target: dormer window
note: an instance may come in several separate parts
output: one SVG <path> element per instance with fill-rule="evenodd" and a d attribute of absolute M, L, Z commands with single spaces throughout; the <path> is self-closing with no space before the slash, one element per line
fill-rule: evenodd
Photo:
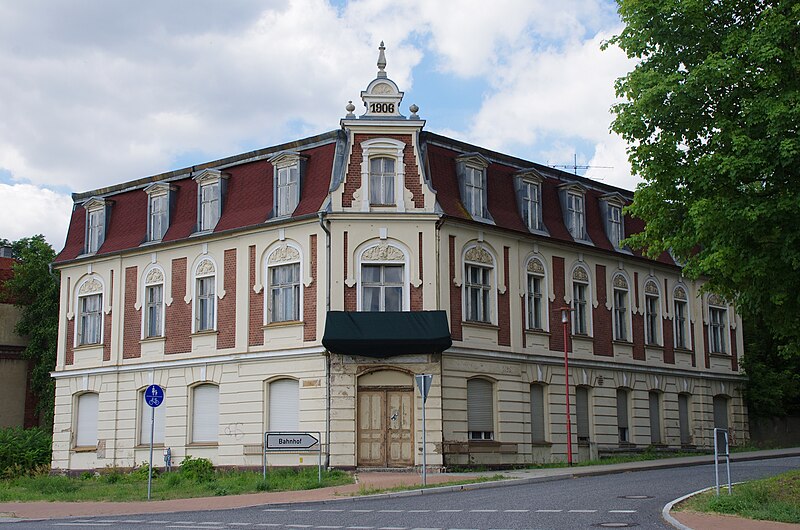
<path fill-rule="evenodd" d="M 566 227 L 574 240 L 591 243 L 586 230 L 586 207 L 585 202 L 586 188 L 576 183 L 567 183 L 559 186 L 559 193 Z"/>
<path fill-rule="evenodd" d="M 461 155 L 456 160 L 456 165 L 460 186 L 462 202 L 466 210 L 474 219 L 483 221 L 492 222 L 488 209 L 487 176 L 487 171 L 489 164 L 489 160 L 477 153 Z"/>
<path fill-rule="evenodd" d="M 198 209 L 197 232 L 205 232 L 212 231 L 219 220 L 222 210 L 226 180 L 227 176 L 220 171 L 211 169 L 206 169 L 194 178 L 199 187 L 198 192 Z"/>
<path fill-rule="evenodd" d="M 144 190 L 148 195 L 148 232 L 147 241 L 152 242 L 157 241 L 161 241 L 169 228 L 171 196 L 175 189 L 174 187 L 164 183 L 157 183 L 149 186 Z"/>
<path fill-rule="evenodd" d="M 370 205 L 395 205 L 395 159 L 387 157 L 378 157 L 370 159 Z"/>
<path fill-rule="evenodd" d="M 601 212 L 603 216 L 605 231 L 608 238 L 613 247 L 618 250 L 622 248 L 621 242 L 625 238 L 622 209 L 625 204 L 625 200 L 619 193 L 612 193 L 600 197 L 600 204 Z"/>
<path fill-rule="evenodd" d="M 103 244 L 105 237 L 111 202 L 105 199 L 99 198 L 92 198 L 83 204 L 86 211 L 85 253 L 90 254 L 96 253 Z"/>
<path fill-rule="evenodd" d="M 389 138 L 374 138 L 360 143 L 362 149 L 361 178 L 362 189 L 361 210 L 368 213 L 374 206 L 380 209 L 389 207 L 398 212 L 405 212 L 404 192 L 405 188 L 405 165 L 403 161 L 406 144 L 397 140 Z"/>
<path fill-rule="evenodd" d="M 301 179 L 305 163 L 306 157 L 296 152 L 282 152 L 269 159 L 274 168 L 274 206 L 275 217 L 284 217 L 292 215 L 300 201 Z"/>
<path fill-rule="evenodd" d="M 515 181 L 519 210 L 524 223 L 531 232 L 544 232 L 544 227 L 542 220 L 542 192 L 541 188 L 543 179 L 541 175 L 537 172 L 531 170 L 518 173 L 515 177 Z"/>

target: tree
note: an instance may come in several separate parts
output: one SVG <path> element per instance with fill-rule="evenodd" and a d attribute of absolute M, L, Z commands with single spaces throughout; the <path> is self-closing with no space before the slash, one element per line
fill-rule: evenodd
<path fill-rule="evenodd" d="M 628 212 L 646 221 L 646 229 L 629 240 L 652 256 L 669 249 L 684 266 L 686 276 L 708 278 L 707 288 L 727 297 L 745 317 L 764 325 L 784 356 L 800 356 L 800 99 L 800 2 L 796 0 L 618 0 L 624 30 L 610 40 L 638 62 L 634 69 L 616 82 L 616 92 L 624 101 L 612 107 L 616 116 L 611 127 L 627 141 L 632 170 L 643 178 Z"/>
<path fill-rule="evenodd" d="M 21 310 L 21 317 L 14 331 L 28 339 L 28 343 L 22 354 L 32 365 L 31 389 L 38 399 L 37 412 L 45 429 L 52 426 L 55 391 L 55 386 L 49 372 L 55 369 L 58 331 L 59 281 L 55 273 L 51 273 L 49 265 L 55 259 L 55 253 L 42 234 L 16 241 L 12 245 L 16 261 L 13 267 L 13 275 L 5 284 L 6 293 Z"/>

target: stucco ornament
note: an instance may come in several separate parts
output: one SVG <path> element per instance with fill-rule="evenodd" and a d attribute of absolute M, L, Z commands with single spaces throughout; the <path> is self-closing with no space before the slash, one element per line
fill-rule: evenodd
<path fill-rule="evenodd" d="M 386 83 L 378 83 L 373 87 L 372 94 L 393 94 L 394 92 L 391 86 Z"/>
<path fill-rule="evenodd" d="M 464 258 L 468 261 L 492 265 L 493 261 L 491 254 L 484 249 L 478 246 L 470 248 L 466 253 Z"/>
<path fill-rule="evenodd" d="M 82 284 L 79 290 L 79 294 L 83 295 L 84 294 L 96 293 L 102 291 L 102 284 L 96 279 L 92 279 L 87 281 Z"/>
<path fill-rule="evenodd" d="M 156 268 L 151 270 L 147 275 L 146 280 L 146 284 L 152 284 L 163 283 L 164 279 L 163 274 L 161 270 Z"/>
<path fill-rule="evenodd" d="M 405 257 L 404 253 L 398 248 L 394 246 L 386 244 L 380 244 L 369 248 L 362 253 L 362 261 L 403 261 Z"/>
<path fill-rule="evenodd" d="M 544 274 L 545 270 L 543 264 L 536 257 L 528 261 L 527 270 L 530 272 L 538 274 Z"/>
<path fill-rule="evenodd" d="M 674 296 L 674 298 L 677 299 L 682 300 L 686 300 L 687 298 L 686 292 L 683 287 L 679 286 L 675 289 Z"/>
<path fill-rule="evenodd" d="M 203 276 L 214 275 L 215 271 L 214 263 L 209 260 L 203 260 L 200 264 L 197 269 L 196 276 Z"/>
<path fill-rule="evenodd" d="M 709 305 L 721 307 L 725 307 L 725 303 L 724 299 L 720 296 L 716 294 L 710 294 L 708 300 Z"/>
<path fill-rule="evenodd" d="M 288 245 L 283 245 L 272 252 L 269 257 L 268 262 L 270 264 L 296 261 L 300 261 L 300 254 L 298 250 Z"/>
<path fill-rule="evenodd" d="M 627 281 L 624 276 L 620 275 L 615 275 L 613 281 L 613 286 L 616 288 L 628 290 L 628 285 Z"/>
<path fill-rule="evenodd" d="M 576 267 L 573 273 L 573 279 L 584 282 L 589 282 L 589 277 L 587 271 L 582 267 Z"/>
<path fill-rule="evenodd" d="M 645 293 L 653 295 L 658 295 L 659 291 L 657 285 L 652 281 L 648 281 L 645 285 Z"/>

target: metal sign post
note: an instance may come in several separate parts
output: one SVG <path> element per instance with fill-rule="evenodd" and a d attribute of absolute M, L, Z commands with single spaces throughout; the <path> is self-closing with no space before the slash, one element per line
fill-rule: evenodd
<path fill-rule="evenodd" d="M 427 469 L 426 456 L 427 452 L 426 437 L 426 409 L 425 405 L 432 382 L 432 374 L 419 374 L 415 376 L 416 383 L 420 391 L 422 399 L 422 485 L 426 487 L 427 479 Z"/>
<path fill-rule="evenodd" d="M 719 469 L 719 459 L 720 455 L 726 457 L 726 463 L 728 490 L 729 495 L 732 494 L 732 490 L 730 470 L 730 456 L 728 436 L 728 432 L 726 429 L 714 428 L 714 444 L 715 456 L 714 460 L 715 464 L 715 483 L 716 495 L 719 496 L 720 492 Z"/>
<path fill-rule="evenodd" d="M 147 500 L 151 500 L 152 471 L 153 467 L 153 452 L 154 430 L 154 418 L 155 408 L 161 405 L 164 400 L 164 390 L 158 385 L 150 385 L 144 393 L 145 403 L 151 407 L 151 424 L 149 457 L 148 480 Z"/>
<path fill-rule="evenodd" d="M 321 438 L 321 432 L 265 432 L 263 446 L 263 477 L 266 481 L 267 458 L 267 454 L 271 452 L 277 453 L 284 452 L 293 453 L 318 452 L 318 482 L 321 482 L 322 454 L 322 447 L 319 441 Z"/>

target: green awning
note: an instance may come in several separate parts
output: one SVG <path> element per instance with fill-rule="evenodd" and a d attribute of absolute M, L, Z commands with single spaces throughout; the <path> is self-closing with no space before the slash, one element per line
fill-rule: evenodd
<path fill-rule="evenodd" d="M 377 312 L 361 312 L 331 311 L 327 314 L 324 336 L 322 343 L 332 353 L 382 358 L 406 354 L 421 354 L 440 353 L 450 347 L 452 343 L 445 311 Z"/>

